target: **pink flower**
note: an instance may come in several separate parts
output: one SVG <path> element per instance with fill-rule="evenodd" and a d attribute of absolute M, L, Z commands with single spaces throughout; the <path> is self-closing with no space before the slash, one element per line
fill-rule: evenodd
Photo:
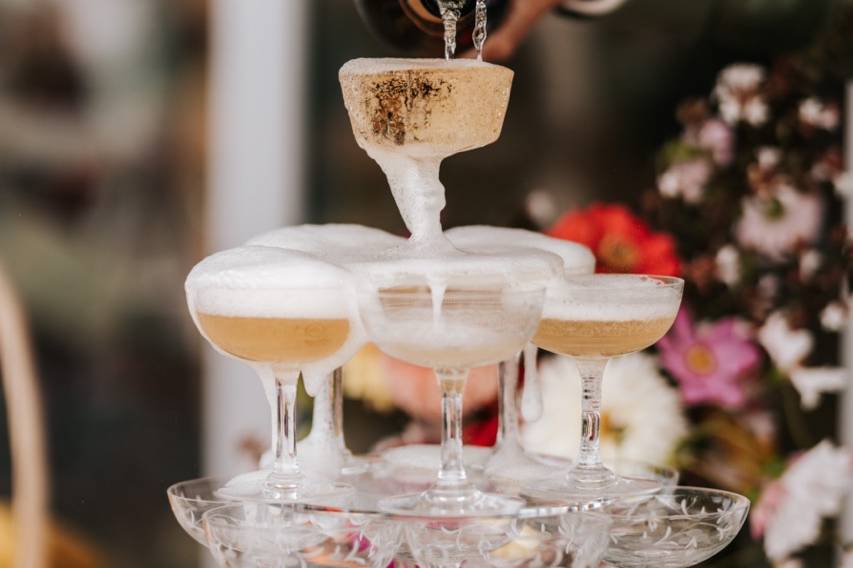
<path fill-rule="evenodd" d="M 702 158 L 692 160 L 675 164 L 666 170 L 658 179 L 658 187 L 661 194 L 668 198 L 681 197 L 686 203 L 695 204 L 701 201 L 712 172 L 711 167 L 707 160 Z"/>
<path fill-rule="evenodd" d="M 715 323 L 696 327 L 688 310 L 682 309 L 670 333 L 658 343 L 661 363 L 679 382 L 683 399 L 689 405 L 715 403 L 727 408 L 737 409 L 743 406 L 747 399 L 743 381 L 759 362 L 761 352 L 756 345 L 738 333 L 738 326 L 735 318 L 722 319 Z"/>
<path fill-rule="evenodd" d="M 407 363 L 383 354 L 380 367 L 395 407 L 399 408 L 414 418 L 430 422 L 439 422 L 441 415 L 441 393 L 433 370 Z M 497 370 L 495 365 L 471 369 L 465 390 L 465 414 L 470 413 L 494 402 L 497 397 Z"/>
<path fill-rule="evenodd" d="M 798 244 L 810 244 L 815 241 L 821 228 L 823 207 L 820 198 L 814 194 L 802 193 L 783 182 L 775 186 L 772 197 L 752 196 L 744 199 L 742 216 L 735 228 L 735 234 L 740 244 L 747 248 L 753 249 L 774 260 L 783 259 L 792 253 Z"/>
<path fill-rule="evenodd" d="M 684 134 L 684 140 L 693 145 L 708 151 L 717 165 L 726 166 L 732 162 L 734 155 L 734 134 L 731 127 L 722 120 L 715 118 L 711 118 L 698 125 L 687 128 Z"/>
<path fill-rule="evenodd" d="M 750 515 L 750 531 L 752 538 L 757 540 L 762 538 L 768 524 L 784 501 L 787 494 L 786 489 L 782 481 L 777 479 L 766 486 Z"/>

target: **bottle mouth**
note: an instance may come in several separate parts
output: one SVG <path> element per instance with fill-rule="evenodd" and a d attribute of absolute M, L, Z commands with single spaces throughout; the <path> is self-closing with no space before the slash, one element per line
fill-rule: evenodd
<path fill-rule="evenodd" d="M 442 24 L 442 18 L 438 0 L 401 0 L 401 4 L 405 10 L 416 16 L 419 19 L 434 24 Z M 474 11 L 475 5 L 475 0 L 448 0 L 448 3 L 452 3 L 461 5 L 461 13 L 460 17 L 464 17 Z"/>

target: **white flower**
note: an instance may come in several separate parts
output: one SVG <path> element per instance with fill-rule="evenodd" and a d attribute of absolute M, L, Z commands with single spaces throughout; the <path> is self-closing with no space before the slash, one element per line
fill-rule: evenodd
<path fill-rule="evenodd" d="M 800 367 L 793 370 L 790 374 L 791 382 L 800 395 L 801 404 L 804 409 L 811 410 L 818 406 L 822 394 L 827 393 L 839 392 L 845 389 L 848 383 L 848 376 L 846 368 L 817 367 L 813 368 Z"/>
<path fill-rule="evenodd" d="M 668 384 L 659 371 L 655 358 L 644 354 L 636 354 L 610 361 L 603 381 L 601 454 L 604 459 L 620 458 L 656 463 L 664 463 L 671 458 L 678 443 L 687 434 L 687 424 L 678 392 Z M 541 365 L 539 374 L 542 386 L 544 405 L 542 417 L 538 421 L 525 425 L 523 435 L 526 447 L 531 451 L 567 457 L 575 457 L 579 445 L 581 422 L 581 381 L 574 363 L 570 358 L 559 357 L 548 360 Z"/>
<path fill-rule="evenodd" d="M 743 119 L 752 126 L 759 126 L 763 124 L 767 121 L 769 111 L 767 106 L 763 99 L 757 95 L 747 101 L 743 107 Z"/>
<path fill-rule="evenodd" d="M 803 280 L 809 280 L 821 266 L 823 261 L 823 256 L 817 249 L 809 249 L 802 254 L 800 258 L 799 267 L 800 278 Z"/>
<path fill-rule="evenodd" d="M 767 523 L 764 539 L 764 548 L 770 558 L 776 560 L 786 559 L 805 546 L 814 543 L 819 536 L 823 518 L 837 515 L 842 507 L 843 496 L 849 488 L 853 477 L 853 464 L 849 452 L 836 448 L 827 441 L 823 441 L 793 462 L 780 480 L 784 489 L 784 498 Z"/>
<path fill-rule="evenodd" d="M 531 220 L 540 227 L 545 227 L 551 225 L 559 215 L 560 211 L 559 205 L 556 202 L 552 193 L 544 189 L 537 189 L 528 194 L 525 205 L 527 213 Z"/>
<path fill-rule="evenodd" d="M 665 171 L 658 180 L 659 191 L 664 196 L 670 198 L 682 197 L 686 203 L 695 204 L 702 200 L 708 180 L 711 175 L 711 168 L 706 159 L 698 158 L 689 161 L 677 163 Z"/>
<path fill-rule="evenodd" d="M 722 118 L 729 124 L 745 121 L 753 126 L 759 126 L 767 121 L 769 110 L 765 101 L 758 91 L 765 78 L 764 69 L 758 65 L 736 64 L 726 68 L 720 73 L 714 93 L 719 101 L 719 108 Z"/>
<path fill-rule="evenodd" d="M 764 171 L 772 171 L 777 167 L 781 160 L 782 155 L 781 150 L 775 147 L 766 146 L 758 149 L 756 153 L 759 168 Z"/>
<path fill-rule="evenodd" d="M 801 122 L 810 126 L 827 130 L 833 130 L 838 127 L 840 120 L 840 114 L 838 109 L 833 105 L 828 105 L 816 98 L 812 97 L 802 101 L 799 107 L 799 118 Z"/>
<path fill-rule="evenodd" d="M 363 400 L 367 405 L 378 411 L 387 411 L 394 408 L 394 402 L 387 382 L 382 372 L 380 363 L 381 355 L 378 349 L 371 344 L 365 347 L 345 365 L 343 386 L 346 397 Z"/>
<path fill-rule="evenodd" d="M 788 558 L 775 563 L 774 564 L 774 568 L 805 568 L 801 560 L 794 558 Z"/>
<path fill-rule="evenodd" d="M 853 194 L 853 173 L 846 171 L 842 171 L 833 177 L 833 182 L 836 192 L 839 196 L 844 198 L 849 197 Z"/>
<path fill-rule="evenodd" d="M 821 312 L 820 317 L 821 325 L 827 330 L 835 332 L 841 331 L 848 321 L 848 309 L 840 302 L 836 301 L 828 304 Z"/>
<path fill-rule="evenodd" d="M 734 245 L 728 244 L 719 249 L 715 257 L 716 273 L 719 280 L 731 287 L 737 284 L 741 277 L 740 254 L 738 250 Z"/>
<path fill-rule="evenodd" d="M 781 184 L 776 187 L 773 198 L 751 197 L 744 199 L 742 215 L 735 229 L 736 236 L 742 245 L 756 250 L 773 259 L 779 260 L 791 252 L 795 245 L 802 242 L 810 243 L 815 240 L 820 229 L 822 208 L 820 200 L 814 195 L 800 193 L 789 185 Z"/>
<path fill-rule="evenodd" d="M 757 90 L 765 78 L 765 71 L 761 66 L 753 64 L 733 64 L 723 69 L 718 76 L 718 82 L 716 88 L 717 92 L 722 91 L 727 92 L 747 92 Z"/>
<path fill-rule="evenodd" d="M 797 366 L 810 354 L 813 347 L 813 336 L 808 330 L 792 330 L 789 325 L 785 316 L 779 312 L 773 312 L 768 318 L 757 334 L 759 342 L 769 354 L 772 361 L 782 371 L 789 372 Z"/>

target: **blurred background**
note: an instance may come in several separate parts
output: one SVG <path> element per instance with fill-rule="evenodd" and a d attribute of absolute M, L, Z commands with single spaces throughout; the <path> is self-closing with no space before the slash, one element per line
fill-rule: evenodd
<path fill-rule="evenodd" d="M 286 222 L 355 222 L 402 233 L 403 226 L 379 168 L 355 145 L 337 81 L 337 69 L 350 58 L 399 54 L 369 31 L 351 0 L 257 2 L 255 19 L 238 0 L 0 0 L 0 258 L 24 302 L 31 325 L 48 430 L 53 515 L 69 551 L 53 558 L 55 566 L 198 566 L 203 552 L 177 527 L 164 494 L 173 482 L 245 466 L 266 444 L 265 410 L 255 423 L 244 422 L 246 409 L 265 408 L 256 382 L 234 367 L 216 363 L 188 319 L 182 285 L 188 270 L 205 254 Z M 546 14 L 507 62 L 517 73 L 502 139 L 490 147 L 448 159 L 441 174 L 448 189 L 444 225 L 485 224 L 548 229 L 566 212 L 584 213 L 593 202 L 607 202 L 635 213 L 628 222 L 669 233 L 677 244 L 681 272 L 693 281 L 695 295 L 710 294 L 696 260 L 714 263 L 732 231 L 733 222 L 681 237 L 676 219 L 692 218 L 660 202 L 680 192 L 660 177 L 680 161 L 664 151 L 693 123 L 682 102 L 694 96 L 711 102 L 721 69 L 743 61 L 775 69 L 780 57 L 793 57 L 789 79 L 809 83 L 796 97 L 817 96 L 837 113 L 826 138 L 786 138 L 777 144 L 817 162 L 817 151 L 836 154 L 832 183 L 842 186 L 843 80 L 853 68 L 844 54 L 851 37 L 835 29 L 849 15 L 842 0 L 633 0 L 608 17 L 587 21 Z M 702 461 L 746 459 L 760 472 L 751 479 L 713 479 L 700 466 L 693 469 L 697 481 L 751 492 L 755 503 L 769 483 L 783 475 L 789 457 L 839 433 L 836 397 L 827 397 L 818 411 L 795 416 L 810 432 L 798 441 L 782 420 L 771 443 L 733 443 L 741 454 L 702 454 L 710 442 L 686 436 L 661 458 L 689 466 Z M 410 426 L 410 418 L 388 394 L 352 384 L 346 408 L 348 443 L 358 453 Z M 735 426 L 745 415 L 760 421 L 784 406 L 775 393 L 762 399 L 763 416 L 752 415 L 755 407 L 680 410 L 693 425 L 730 420 L 735 437 L 750 429 Z M 836 276 L 822 285 L 823 309 L 837 294 L 848 263 L 845 232 L 840 244 L 829 237 L 806 238 Z M 759 539 L 744 529 L 743 541 L 713 566 L 770 566 Z M 848 315 L 844 301 L 841 325 L 817 334 L 820 368 L 839 365 L 838 334 Z M 831 535 L 800 557 L 805 566 L 830 566 L 843 540 Z M 0 491 L 12 495 L 8 433 L 0 426 Z M 767 318 L 725 300 L 709 321 L 743 312 L 759 327 Z M 828 200 L 825 235 L 841 225 L 842 207 Z M 769 138 L 748 134 L 732 151 L 762 147 Z M 807 289 L 785 286 L 774 307 Z M 277 171 L 263 173 L 270 151 L 281 157 Z M 744 172 L 757 156 L 752 152 L 734 161 Z M 663 369 L 672 389 L 684 385 L 675 372 Z M 758 276 L 739 293 L 745 297 L 758 288 Z M 245 399 L 222 405 L 223 391 Z M 786 104 L 770 89 L 770 108 Z M 762 250 L 743 236 L 742 247 Z M 716 112 L 719 96 L 704 112 Z M 0 535 L 0 548 L 14 541 Z M 806 250 L 796 249 L 798 267 Z"/>

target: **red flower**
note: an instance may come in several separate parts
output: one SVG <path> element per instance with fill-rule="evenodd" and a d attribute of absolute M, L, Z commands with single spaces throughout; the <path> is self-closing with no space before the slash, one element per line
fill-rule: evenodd
<path fill-rule="evenodd" d="M 631 213 L 626 207 L 620 205 L 594 204 L 585 209 L 568 212 L 561 217 L 547 233 L 551 236 L 580 243 L 590 248 L 597 258 L 597 271 L 608 273 L 630 273 L 677 276 L 681 271 L 680 262 L 676 254 L 674 241 L 669 234 L 653 232 L 645 222 Z"/>
<path fill-rule="evenodd" d="M 466 426 L 463 431 L 463 440 L 466 445 L 491 447 L 496 443 L 499 417 L 496 410 L 483 420 Z"/>

